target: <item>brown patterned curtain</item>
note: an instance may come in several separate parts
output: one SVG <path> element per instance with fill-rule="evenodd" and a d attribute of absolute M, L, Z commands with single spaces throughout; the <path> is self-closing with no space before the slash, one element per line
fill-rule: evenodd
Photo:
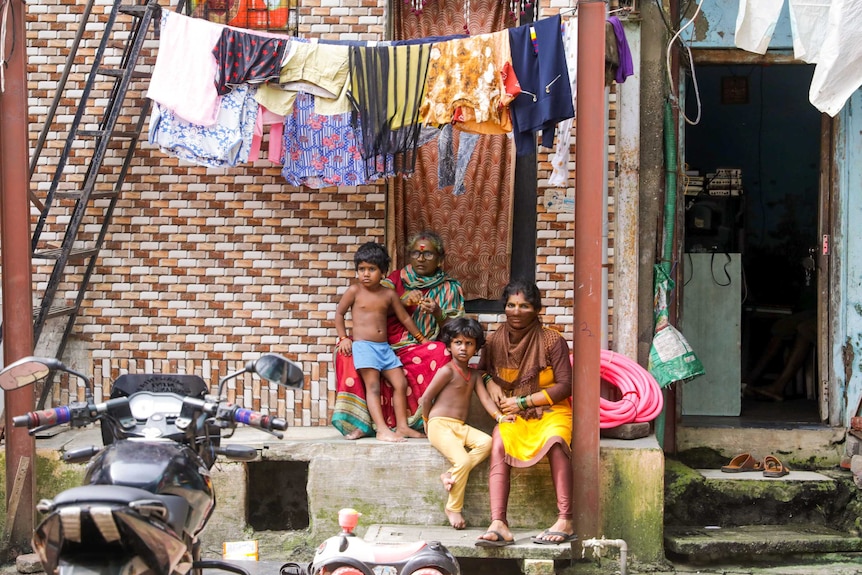
<path fill-rule="evenodd" d="M 390 213 L 388 217 L 390 252 L 396 254 L 396 262 L 402 266 L 406 260 L 404 244 L 412 234 L 428 228 L 441 235 L 446 245 L 445 270 L 463 284 L 465 299 L 499 299 L 510 274 L 512 205 L 514 170 L 514 143 L 504 135 L 481 135 L 466 170 L 464 193 L 456 196 L 452 184 L 440 189 L 438 182 L 438 148 L 436 139 L 418 149 L 415 172 L 408 178 L 397 177 L 390 180 L 388 188 Z M 447 36 L 465 33 L 465 0 L 428 0 L 420 14 L 413 13 L 412 5 L 401 0 L 392 0 L 395 40 L 435 36 Z M 517 24 L 509 12 L 509 3 L 498 0 L 472 0 L 468 6 L 470 35 L 499 31 Z M 459 130 L 453 130 L 453 149 L 458 150 Z"/>

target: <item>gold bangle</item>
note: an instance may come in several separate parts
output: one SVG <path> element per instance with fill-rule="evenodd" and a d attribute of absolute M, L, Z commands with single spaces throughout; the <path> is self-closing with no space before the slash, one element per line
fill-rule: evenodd
<path fill-rule="evenodd" d="M 336 342 L 336 346 L 340 345 L 340 343 L 344 340 L 349 338 L 346 336 L 342 336 L 338 338 Z"/>

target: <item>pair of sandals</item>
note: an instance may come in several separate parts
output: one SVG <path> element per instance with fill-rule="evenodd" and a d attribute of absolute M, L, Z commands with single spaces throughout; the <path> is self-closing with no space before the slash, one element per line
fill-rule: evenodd
<path fill-rule="evenodd" d="M 788 475 L 790 470 L 776 457 L 772 455 L 768 455 L 762 461 L 755 459 L 750 453 L 744 453 L 734 457 L 727 465 L 721 467 L 721 471 L 727 473 L 762 472 L 764 477 L 771 478 L 779 478 Z"/>
<path fill-rule="evenodd" d="M 537 536 L 531 538 L 532 543 L 542 545 L 559 545 L 577 540 L 577 535 L 563 532 L 545 530 Z M 499 531 L 489 530 L 484 535 L 492 534 L 497 538 L 494 540 L 480 538 L 476 540 L 475 545 L 479 547 L 501 547 L 513 545 L 516 541 L 505 539 Z M 545 538 L 549 536 L 558 537 L 558 540 L 550 540 Z"/>

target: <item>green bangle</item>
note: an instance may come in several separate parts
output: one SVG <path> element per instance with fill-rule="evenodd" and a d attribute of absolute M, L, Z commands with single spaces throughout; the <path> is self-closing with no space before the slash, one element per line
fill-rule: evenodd
<path fill-rule="evenodd" d="M 524 396 L 519 396 L 516 400 L 517 405 L 518 405 L 521 410 L 526 410 L 527 408 L 526 401 L 526 397 Z"/>

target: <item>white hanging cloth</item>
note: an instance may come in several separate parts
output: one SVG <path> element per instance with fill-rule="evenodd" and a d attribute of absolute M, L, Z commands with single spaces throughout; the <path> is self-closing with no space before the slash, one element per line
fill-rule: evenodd
<path fill-rule="evenodd" d="M 809 100 L 821 112 L 834 116 L 840 111 L 846 101 L 862 84 L 862 3 L 858 0 L 832 0 L 828 18 L 827 31 L 820 50 L 809 93 Z"/>
<path fill-rule="evenodd" d="M 735 46 L 744 50 L 760 54 L 764 54 L 767 50 L 780 15 L 784 0 L 740 0 L 735 29 Z"/>
<path fill-rule="evenodd" d="M 816 63 L 827 32 L 828 16 L 832 0 L 789 0 L 790 23 L 793 39 L 794 57 L 808 63 Z"/>

